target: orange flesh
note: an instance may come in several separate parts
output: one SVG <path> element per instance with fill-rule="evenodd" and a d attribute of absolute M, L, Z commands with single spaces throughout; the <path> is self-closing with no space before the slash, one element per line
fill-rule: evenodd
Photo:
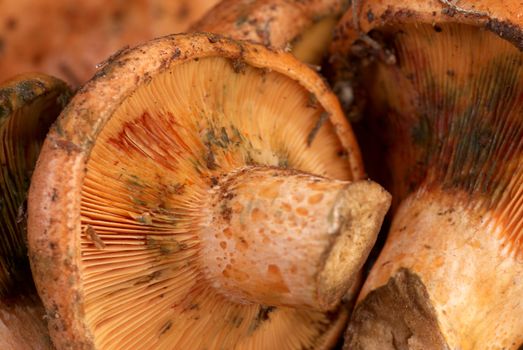
<path fill-rule="evenodd" d="M 141 87 L 119 107 L 98 138 L 92 151 L 82 192 L 82 229 L 81 245 L 83 285 L 85 296 L 85 319 L 97 347 L 106 349 L 125 348 L 254 348 L 258 347 L 288 349 L 318 344 L 329 335 L 328 327 L 345 316 L 282 308 L 268 311 L 264 306 L 235 304 L 218 296 L 205 280 L 198 262 L 200 243 L 198 233 L 201 220 L 201 206 L 215 177 L 246 165 L 262 165 L 288 167 L 339 179 L 350 179 L 350 170 L 347 161 L 340 161 L 341 146 L 329 121 L 324 122 L 309 146 L 306 140 L 323 112 L 297 83 L 276 73 L 255 69 L 222 58 L 207 58 L 183 64 L 157 76 L 149 83 Z"/>

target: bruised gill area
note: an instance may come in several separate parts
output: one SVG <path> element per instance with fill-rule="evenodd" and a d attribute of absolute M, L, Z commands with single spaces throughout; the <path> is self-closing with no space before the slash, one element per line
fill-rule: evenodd
<path fill-rule="evenodd" d="M 0 188 L 2 194 L 0 198 L 0 257 L 0 295 L 8 295 L 26 283 L 32 286 L 26 244 L 25 202 L 31 176 L 41 145 L 49 127 L 59 113 L 62 106 L 58 100 L 63 91 L 45 91 L 50 88 L 35 78 L 34 80 L 18 81 L 18 85 L 10 83 L 0 87 Z"/>
<path fill-rule="evenodd" d="M 41 145 L 50 126 L 57 116 L 68 98 L 69 90 L 63 82 L 44 75 L 29 74 L 15 77 L 0 86 L 0 348 L 12 349 L 47 348 L 51 346 L 44 317 L 45 310 L 36 292 L 27 256 L 26 201 L 30 180 Z"/>
<path fill-rule="evenodd" d="M 372 304 L 389 304 L 381 286 L 390 285 L 403 269 L 408 269 L 426 287 L 431 306 L 427 322 L 433 325 L 435 335 L 441 331 L 448 346 L 466 349 L 503 348 L 516 349 L 521 342 L 520 302 L 523 291 L 522 243 L 523 229 L 523 164 L 522 160 L 523 142 L 523 56 L 519 50 L 494 34 L 471 26 L 456 24 L 418 25 L 385 26 L 376 33 L 395 52 L 397 64 L 389 65 L 378 63 L 367 66 L 359 80 L 364 85 L 372 103 L 367 106 L 368 128 L 383 141 L 379 154 L 386 160 L 390 175 L 388 186 L 395 200 L 396 212 L 387 242 L 365 285 L 348 334 L 348 348 L 367 348 L 376 339 L 377 329 L 385 327 L 392 336 L 384 339 L 379 348 L 406 348 L 402 333 L 411 334 L 412 341 L 426 331 L 426 324 L 411 322 L 405 331 Z M 424 311 L 419 308 L 413 313 Z"/>
<path fill-rule="evenodd" d="M 183 64 L 158 75 L 141 87 L 119 107 L 100 135 L 87 164 L 87 172 L 82 191 L 82 226 L 81 265 L 85 302 L 85 320 L 98 348 L 258 348 L 315 348 L 332 335 L 333 324 L 343 322 L 345 311 L 328 313 L 307 309 L 303 310 L 244 302 L 233 302 L 214 290 L 204 273 L 202 262 L 202 243 L 200 235 L 205 217 L 203 207 L 211 195 L 210 189 L 219 185 L 223 175 L 246 166 L 269 166 L 284 169 L 289 167 L 329 177 L 348 180 L 351 173 L 333 128 L 316 100 L 295 82 L 276 73 L 252 68 L 240 62 L 217 58 L 207 58 Z M 222 217 L 232 215 L 232 208 L 222 207 L 219 211 Z M 268 267 L 268 273 L 278 276 L 277 267 Z"/>
<path fill-rule="evenodd" d="M 373 129 L 384 138 L 387 150 L 385 157 L 392 172 L 391 187 L 397 201 L 417 190 L 435 187 L 463 192 L 464 197 L 473 197 L 478 200 L 479 210 L 495 210 L 498 220 L 508 226 L 506 241 L 512 243 L 507 249 L 515 253 L 520 251 L 520 238 L 523 233 L 521 205 L 523 198 L 521 187 L 523 179 L 523 167 L 521 161 L 523 149 L 523 122 L 521 118 L 523 107 L 523 56 L 517 48 L 493 34 L 470 26 L 454 24 L 424 25 L 384 29 L 391 37 L 399 64 L 394 66 L 378 64 L 373 79 L 376 83 L 368 88 L 369 94 L 376 98 L 370 107 L 373 118 Z"/>

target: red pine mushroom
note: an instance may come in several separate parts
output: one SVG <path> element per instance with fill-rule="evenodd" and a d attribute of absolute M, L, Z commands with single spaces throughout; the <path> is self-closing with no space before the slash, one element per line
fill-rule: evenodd
<path fill-rule="evenodd" d="M 355 2 L 352 12 L 347 13 L 338 28 L 331 59 L 335 66 L 337 83 L 351 85 L 359 100 L 368 142 L 361 147 L 369 151 L 369 164 L 380 158 L 375 176 L 389 179 L 387 186 L 393 195 L 394 218 L 385 246 L 365 283 L 347 332 L 345 349 L 519 349 L 523 343 L 523 275 L 522 253 L 523 221 L 523 161 L 523 54 L 521 3 L 513 1 L 424 1 L 413 3 L 368 0 Z"/>
<path fill-rule="evenodd" d="M 58 349 L 140 349 L 271 348 L 276 349 L 329 348 L 336 342 L 349 313 L 342 299 L 363 264 L 374 242 L 391 197 L 374 182 L 350 180 L 363 176 L 357 145 L 336 99 L 321 78 L 289 54 L 208 34 L 166 36 L 117 55 L 73 98 L 46 139 L 32 182 L 29 201 L 29 244 L 31 261 L 37 287 L 50 316 L 50 334 Z"/>

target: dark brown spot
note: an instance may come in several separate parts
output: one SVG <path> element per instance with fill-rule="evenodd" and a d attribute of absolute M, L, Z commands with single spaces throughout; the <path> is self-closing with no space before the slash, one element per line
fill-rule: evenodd
<path fill-rule="evenodd" d="M 259 309 L 257 314 L 249 327 L 249 329 L 248 333 L 252 333 L 258 329 L 262 324 L 268 320 L 271 313 L 275 310 L 276 310 L 276 307 L 272 306 L 267 306 L 261 305 Z"/>
<path fill-rule="evenodd" d="M 246 65 L 245 61 L 243 60 L 244 59 L 240 57 L 232 60 L 232 66 L 235 73 L 245 73 Z"/>
<path fill-rule="evenodd" d="M 314 108 L 314 109 L 318 107 L 319 106 L 317 97 L 316 96 L 314 93 L 309 93 L 309 95 L 307 101 L 307 105 L 305 105 L 309 108 Z"/>
<path fill-rule="evenodd" d="M 441 10 L 441 13 L 450 17 L 454 17 L 456 15 L 457 11 L 453 8 L 445 7 L 445 8 Z"/>
<path fill-rule="evenodd" d="M 222 207 L 221 214 L 223 218 L 226 222 L 229 222 L 231 220 L 232 214 L 232 209 L 226 205 L 223 205 Z"/>
<path fill-rule="evenodd" d="M 186 19 L 187 19 L 190 14 L 190 9 L 187 3 L 188 2 L 182 2 L 176 13 L 176 16 L 177 20 L 182 21 Z"/>
<path fill-rule="evenodd" d="M 179 48 L 175 48 L 171 57 L 172 59 L 176 59 L 180 57 L 181 53 L 181 50 Z"/>
<path fill-rule="evenodd" d="M 211 43 L 215 43 L 219 41 L 219 36 L 215 34 L 212 34 L 212 33 L 208 35 L 208 41 Z"/>
<path fill-rule="evenodd" d="M 81 147 L 68 140 L 56 140 L 55 143 L 55 145 L 59 148 L 66 150 L 68 154 L 70 154 L 74 152 L 79 152 L 81 151 Z"/>
<path fill-rule="evenodd" d="M 413 345 L 418 349 L 437 350 L 449 349 L 439 328 L 435 311 L 430 302 L 429 296 L 423 283 L 417 275 L 406 269 L 400 269 L 394 276 L 390 278 L 387 284 L 372 291 L 357 305 L 346 333 L 346 340 L 344 349 L 358 350 L 371 349 L 411 349 Z"/>
<path fill-rule="evenodd" d="M 161 276 L 162 272 L 160 271 L 155 271 L 151 273 L 138 279 L 134 284 L 135 285 L 148 284 L 152 281 L 157 279 Z"/>
<path fill-rule="evenodd" d="M 17 26 L 18 26 L 18 22 L 16 18 L 10 17 L 6 20 L 5 24 L 5 28 L 9 31 L 13 31 L 16 30 Z"/>
<path fill-rule="evenodd" d="M 214 154 L 210 146 L 208 146 L 208 147 L 205 159 L 206 161 L 206 165 L 209 170 L 215 170 L 217 167 Z"/>
<path fill-rule="evenodd" d="M 238 315 L 234 315 L 231 320 L 231 324 L 236 328 L 239 328 L 243 322 L 244 318 Z"/>
<path fill-rule="evenodd" d="M 496 19 L 491 19 L 487 22 L 486 27 L 487 29 L 495 33 L 504 39 L 509 41 L 521 50 L 523 50 L 523 31 L 521 27 L 509 21 L 500 21 Z"/>
<path fill-rule="evenodd" d="M 237 18 L 235 22 L 236 27 L 237 26 L 240 26 L 247 22 L 248 18 L 249 17 L 245 14 L 240 14 Z"/>
<path fill-rule="evenodd" d="M 89 239 L 93 242 L 96 248 L 101 250 L 105 248 L 106 247 L 105 243 L 100 237 L 97 233 L 93 226 L 92 226 L 88 224 L 86 230 L 86 234 Z"/>

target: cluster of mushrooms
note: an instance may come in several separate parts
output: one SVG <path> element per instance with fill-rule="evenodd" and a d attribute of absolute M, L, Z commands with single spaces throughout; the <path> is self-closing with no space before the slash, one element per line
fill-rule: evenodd
<path fill-rule="evenodd" d="M 146 1 L 123 2 L 116 11 L 97 13 L 97 6 L 64 1 L 46 5 L 63 21 L 77 21 L 76 31 L 61 33 L 71 55 L 43 50 L 41 43 L 21 53 L 17 48 L 20 29 L 32 34 L 41 29 L 10 15 L 30 5 L 0 2 L 5 27 L 0 34 L 0 80 L 10 67 L 32 67 L 63 78 L 29 72 L 4 81 L 0 87 L 0 350 L 42 349 L 397 349 L 519 350 L 523 345 L 523 4 L 512 0 L 424 0 L 413 2 L 394 0 L 196 0 L 175 2 L 157 1 L 151 27 L 144 25 Z M 186 32 L 162 36 L 131 48 L 123 47 L 108 58 L 107 50 L 169 32 Z M 193 8 L 210 8 L 203 17 L 190 15 Z M 108 24 L 88 27 L 88 18 Z"/>

